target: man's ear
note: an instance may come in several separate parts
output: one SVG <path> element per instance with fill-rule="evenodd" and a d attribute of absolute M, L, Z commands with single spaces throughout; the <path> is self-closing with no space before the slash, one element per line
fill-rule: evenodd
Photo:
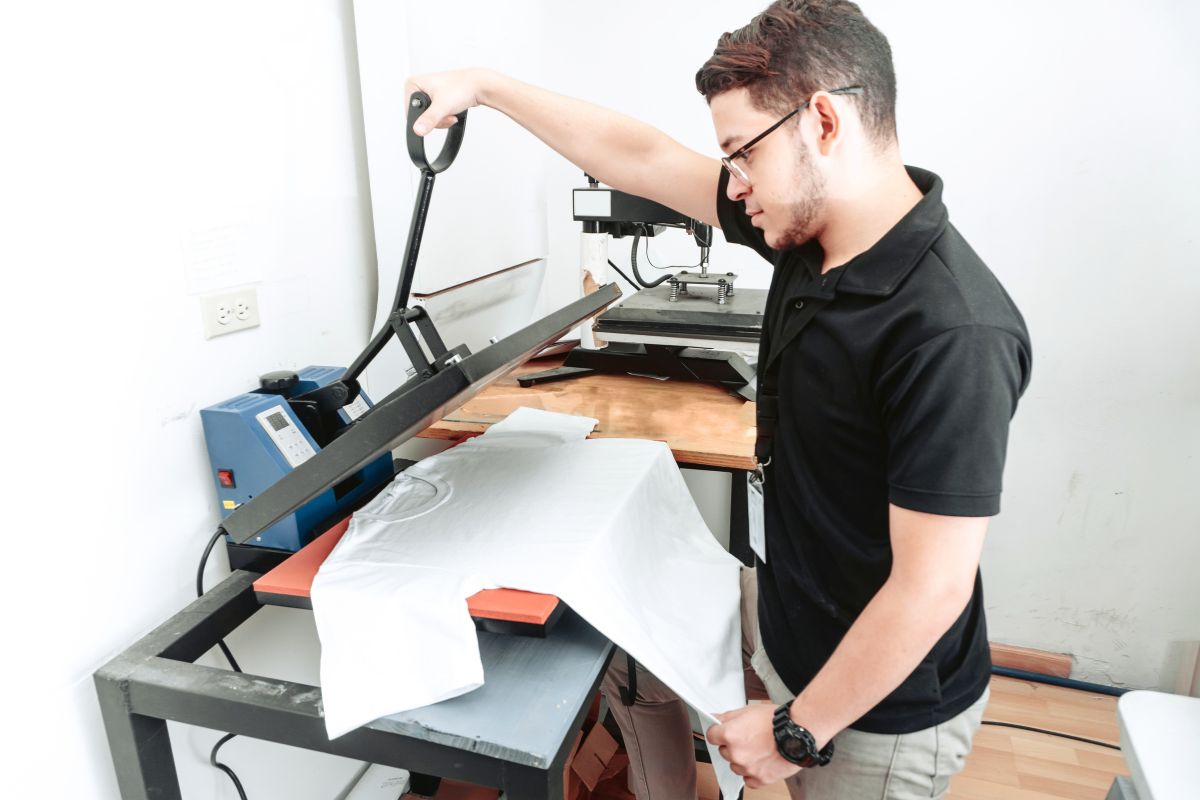
<path fill-rule="evenodd" d="M 830 155 L 840 142 L 843 130 L 841 117 L 838 109 L 834 104 L 832 96 L 827 92 L 819 92 L 813 96 L 811 104 L 819 125 L 817 144 L 819 152 L 823 155 Z"/>

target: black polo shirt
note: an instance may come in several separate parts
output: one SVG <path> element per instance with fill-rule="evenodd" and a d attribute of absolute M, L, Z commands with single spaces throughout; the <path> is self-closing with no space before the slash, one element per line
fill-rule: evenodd
<path fill-rule="evenodd" d="M 739 204 L 726 198 L 727 173 L 721 172 L 717 213 L 726 239 L 753 248 L 776 267 L 768 296 L 759 362 L 760 373 L 776 354 L 778 409 L 764 493 L 767 561 L 758 563 L 760 624 L 768 657 L 790 689 L 799 694 L 823 666 L 850 626 L 888 577 L 892 561 L 888 505 L 949 516 L 990 516 L 998 513 L 1009 423 L 1030 377 L 1030 342 L 1021 315 L 1001 285 L 948 220 L 939 177 L 927 171 L 908 168 L 924 198 L 872 248 L 822 276 L 823 250 L 815 240 L 788 251 L 772 251 Z M 973 596 L 962 614 L 901 686 L 851 727 L 868 732 L 905 733 L 937 725 L 971 706 L 988 685 L 990 666 L 981 581 L 977 573 Z M 817 314 L 797 333 L 795 323 L 805 305 L 819 301 Z"/>

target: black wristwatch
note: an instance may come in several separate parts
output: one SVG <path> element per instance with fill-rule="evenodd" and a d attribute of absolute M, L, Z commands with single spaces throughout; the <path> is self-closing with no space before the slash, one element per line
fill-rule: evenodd
<path fill-rule="evenodd" d="M 829 763 L 833 755 L 834 749 L 833 742 L 828 743 L 825 748 L 818 750 L 813 736 L 809 731 L 792 721 L 790 714 L 790 701 L 776 708 L 773 717 L 773 730 L 778 753 L 788 761 L 802 767 L 823 766 Z"/>

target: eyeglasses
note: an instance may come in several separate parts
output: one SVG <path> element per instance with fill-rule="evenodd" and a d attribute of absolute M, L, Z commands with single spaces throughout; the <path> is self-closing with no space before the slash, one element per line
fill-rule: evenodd
<path fill-rule="evenodd" d="M 735 152 L 726 157 L 721 158 L 721 162 L 734 178 L 747 186 L 751 186 L 751 180 L 743 167 L 735 162 L 747 156 L 752 148 L 794 116 L 805 110 L 811 103 L 811 98 L 787 114 L 761 133 L 753 138 Z M 863 86 L 858 85 L 831 90 L 827 94 L 836 95 L 861 95 L 864 90 Z"/>

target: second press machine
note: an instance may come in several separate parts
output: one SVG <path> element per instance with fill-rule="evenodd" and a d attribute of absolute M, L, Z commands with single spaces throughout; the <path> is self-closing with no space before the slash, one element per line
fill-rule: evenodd
<path fill-rule="evenodd" d="M 709 255 L 713 234 L 712 226 L 690 218 L 656 202 L 604 186 L 588 175 L 588 187 L 573 190 L 573 218 L 581 224 L 581 269 L 586 283 L 588 275 L 598 284 L 604 284 L 611 267 L 637 290 L 593 321 L 585 321 L 580 328 L 580 345 L 569 352 L 561 367 L 520 377 L 522 387 L 598 372 L 629 374 L 717 383 L 748 400 L 755 400 L 755 370 L 742 354 L 755 354 L 761 334 L 766 291 L 735 288 L 736 273 L 709 271 Z M 638 267 L 638 244 L 670 228 L 681 229 L 693 237 L 700 250 L 698 263 L 647 282 Z M 619 239 L 633 236 L 630 258 L 631 278 L 609 259 L 609 238 Z"/>

